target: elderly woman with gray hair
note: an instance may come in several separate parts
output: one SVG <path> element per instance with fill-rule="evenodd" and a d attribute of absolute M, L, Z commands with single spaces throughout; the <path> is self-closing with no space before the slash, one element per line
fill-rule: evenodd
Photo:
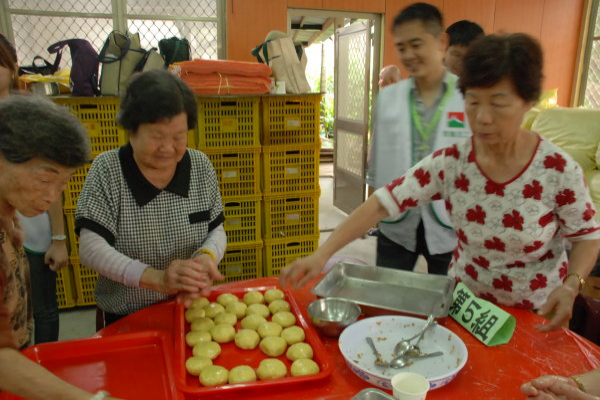
<path fill-rule="evenodd" d="M 28 399 L 76 399 L 106 398 L 105 391 L 95 395 L 66 383 L 36 363 L 29 360 L 18 351 L 30 341 L 32 324 L 27 261 L 21 244 L 23 239 L 16 215 L 17 210 L 24 216 L 35 216 L 47 211 L 52 203 L 57 201 L 76 167 L 87 162 L 89 155 L 89 145 L 86 131 L 76 118 L 60 107 L 47 100 L 33 96 L 24 97 L 16 95 L 0 100 L 0 391 L 7 391 Z"/>

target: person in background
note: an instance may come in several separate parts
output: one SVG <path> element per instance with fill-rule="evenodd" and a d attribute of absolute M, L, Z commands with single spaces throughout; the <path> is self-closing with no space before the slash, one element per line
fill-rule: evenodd
<path fill-rule="evenodd" d="M 462 95 L 456 86 L 457 77 L 446 71 L 442 61 L 447 45 L 442 16 L 437 8 L 427 3 L 415 3 L 402 10 L 394 20 L 393 31 L 395 45 L 399 59 L 410 74 L 409 78 L 381 90 L 378 97 L 375 122 L 371 144 L 367 180 L 370 190 L 382 187 L 396 177 L 404 173 L 413 165 L 434 151 L 448 146 L 471 135 L 464 117 L 464 104 Z M 427 261 L 429 273 L 445 275 L 457 240 L 443 203 L 440 201 L 413 209 L 398 219 L 381 221 L 375 234 L 378 238 L 376 262 L 378 266 L 412 271 L 419 255 L 423 255 Z"/>
<path fill-rule="evenodd" d="M 58 304 L 56 292 L 57 270 L 67 265 L 68 257 L 64 227 L 64 218 L 61 199 L 52 204 L 48 212 L 30 218 L 18 214 L 25 234 L 24 246 L 29 263 L 31 278 L 35 344 L 59 340 L 59 317 Z M 0 74 L 0 99 L 7 97 L 18 90 L 18 66 L 16 48 L 0 33 L 0 64 L 10 73 Z"/>
<path fill-rule="evenodd" d="M 450 25 L 446 30 L 447 36 L 448 34 L 449 44 L 444 59 L 444 63 L 447 69 L 452 73 L 460 77 L 462 70 L 462 61 L 471 43 L 475 40 L 484 36 L 484 30 L 477 23 L 466 20 L 461 20 Z"/>
<path fill-rule="evenodd" d="M 78 200 L 75 217 L 76 227 L 80 232 L 80 259 L 82 264 L 96 270 L 99 274 L 95 290 L 98 313 L 97 325 L 98 329 L 134 312 L 182 293 L 186 301 L 209 293 L 213 280 L 223 279 L 217 268 L 226 248 L 223 207 L 215 171 L 208 157 L 199 151 L 187 148 L 188 130 L 194 128 L 197 122 L 197 107 L 194 93 L 184 82 L 168 71 L 154 70 L 134 75 L 121 102 L 116 121 L 129 133 L 129 143 L 121 148 L 103 153 L 93 161 Z"/>
<path fill-rule="evenodd" d="M 399 82 L 402 78 L 400 69 L 395 65 L 388 65 L 381 69 L 379 76 L 379 87 L 382 88 L 395 83 Z"/>
<path fill-rule="evenodd" d="M 552 375 L 548 375 L 536 378 L 526 383 L 521 386 L 521 391 L 528 399 L 545 400 L 559 399 L 582 400 L 596 400 L 600 399 L 600 368 L 578 375 L 567 377 Z"/>
<path fill-rule="evenodd" d="M 13 95 L 0 100 L 0 391 L 5 391 L 29 399 L 95 400 L 108 398 L 106 391 L 93 394 L 78 388 L 60 379 L 38 364 L 28 359 L 19 352 L 30 341 L 32 322 L 27 260 L 21 245 L 23 237 L 16 211 L 27 217 L 33 217 L 47 211 L 53 203 L 59 200 L 60 194 L 77 167 L 87 162 L 89 155 L 89 143 L 86 130 L 76 118 L 63 108 L 42 97 Z M 7 68 L 0 65 L 0 76 L 7 75 Z"/>
<path fill-rule="evenodd" d="M 462 67 L 462 59 L 469 45 L 475 40 L 483 36 L 485 31 L 477 24 L 471 21 L 465 20 L 461 20 L 450 25 L 445 31 L 448 36 L 448 40 L 449 44 L 444 59 L 444 64 L 450 72 L 458 76 L 460 75 Z M 379 86 L 382 88 L 393 83 L 398 82 L 401 78 L 401 73 L 398 67 L 394 65 L 389 65 L 380 70 Z"/>
<path fill-rule="evenodd" d="M 473 134 L 471 138 L 436 151 L 411 168 L 407 173 L 381 188 L 343 222 L 314 254 L 296 261 L 281 271 L 281 284 L 301 286 L 319 274 L 330 257 L 338 250 L 364 233 L 375 221 L 388 216 L 397 218 L 407 211 L 439 199 L 444 201 L 458 238 L 448 275 L 464 283 L 475 295 L 498 304 L 535 310 L 550 321 L 535 328 L 544 332 L 561 329 L 571 317 L 574 301 L 596 261 L 600 248 L 600 225 L 580 166 L 564 151 L 535 133 L 521 127 L 523 116 L 537 101 L 541 92 L 543 57 L 541 47 L 535 39 L 523 33 L 504 36 L 489 35 L 475 42 L 466 54 L 459 87 L 465 98 L 465 108 Z M 568 240 L 573 247 L 567 256 L 565 244 Z"/>

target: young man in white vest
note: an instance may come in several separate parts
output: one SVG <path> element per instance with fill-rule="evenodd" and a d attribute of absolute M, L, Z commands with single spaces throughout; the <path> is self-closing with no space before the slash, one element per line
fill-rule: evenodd
<path fill-rule="evenodd" d="M 410 74 L 409 78 L 386 87 L 379 92 L 371 149 L 367 182 L 374 190 L 404 174 L 415 163 L 436 150 L 446 147 L 471 135 L 464 112 L 463 98 L 456 86 L 458 78 L 445 69 L 443 59 L 448 43 L 444 32 L 442 15 L 436 7 L 425 3 L 415 3 L 402 10 L 394 20 L 393 29 L 394 44 L 401 63 Z M 427 261 L 429 273 L 445 274 L 457 241 L 443 202 L 435 201 L 429 205 L 409 211 L 396 220 L 385 220 L 380 222 L 378 231 L 377 266 L 407 270 L 413 270 L 419 255 L 423 255 Z"/>

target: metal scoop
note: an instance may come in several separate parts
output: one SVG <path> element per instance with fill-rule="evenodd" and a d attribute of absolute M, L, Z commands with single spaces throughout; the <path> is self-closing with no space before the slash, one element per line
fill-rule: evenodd
<path fill-rule="evenodd" d="M 383 360 L 381 355 L 377 350 L 371 337 L 366 337 L 367 342 L 371 348 L 376 358 L 374 362 L 375 365 L 379 366 L 383 366 L 387 367 L 388 363 Z"/>
<path fill-rule="evenodd" d="M 421 354 L 415 357 L 409 357 L 405 355 L 396 357 L 390 361 L 389 366 L 393 368 L 397 369 L 412 365 L 414 361 L 420 359 L 440 356 L 444 354 L 442 351 L 436 351 L 436 352 L 424 354 Z"/>
<path fill-rule="evenodd" d="M 415 353 L 414 348 L 418 349 L 418 344 L 422 338 L 425 331 L 431 327 L 435 322 L 434 315 L 429 315 L 425 325 L 422 330 L 412 337 L 407 339 L 404 339 L 397 343 L 394 349 L 394 355 L 398 356 L 402 356 L 410 350 L 413 356 L 420 354 L 420 350 L 416 350 L 419 352 Z M 409 342 L 418 337 L 418 339 L 415 345 L 411 345 Z"/>

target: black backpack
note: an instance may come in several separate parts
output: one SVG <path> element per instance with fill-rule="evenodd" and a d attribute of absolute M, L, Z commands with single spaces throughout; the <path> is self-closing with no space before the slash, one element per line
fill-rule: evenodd
<path fill-rule="evenodd" d="M 172 37 L 170 38 L 161 39 L 158 44 L 160 53 L 164 57 L 166 66 L 168 66 L 175 62 L 187 61 L 191 59 L 190 49 L 190 45 L 187 39 L 183 38 Z"/>
<path fill-rule="evenodd" d="M 68 39 L 53 44 L 48 47 L 48 53 L 57 53 L 57 59 L 59 60 L 64 47 L 68 45 L 71 53 L 72 63 L 70 78 L 71 91 L 73 96 L 94 96 L 100 94 L 98 83 L 98 74 L 99 68 L 98 53 L 86 39 Z"/>

